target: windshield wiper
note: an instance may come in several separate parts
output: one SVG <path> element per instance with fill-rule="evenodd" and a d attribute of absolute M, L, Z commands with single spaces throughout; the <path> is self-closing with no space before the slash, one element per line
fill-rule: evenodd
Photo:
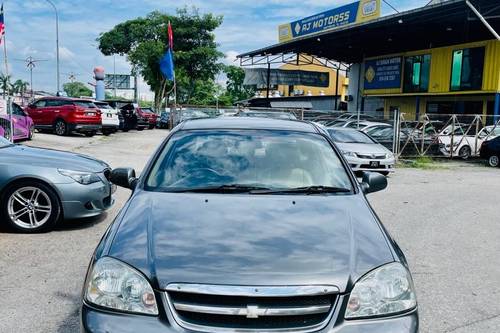
<path fill-rule="evenodd" d="M 229 192 L 234 193 L 243 193 L 257 191 L 267 191 L 272 190 L 266 187 L 250 185 L 238 184 L 224 184 L 226 185 L 207 186 L 203 187 L 185 188 L 180 188 L 172 189 L 171 192 L 184 193 L 190 192 L 191 193 L 225 193 Z"/>
<path fill-rule="evenodd" d="M 315 194 L 338 193 L 350 193 L 351 189 L 339 187 L 325 186 L 308 186 L 306 187 L 302 187 L 283 189 L 259 190 L 251 191 L 252 194 L 310 194 Z"/>

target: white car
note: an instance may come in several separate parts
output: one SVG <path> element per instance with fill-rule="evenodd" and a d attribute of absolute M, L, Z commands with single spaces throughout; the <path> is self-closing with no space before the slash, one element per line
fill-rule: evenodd
<path fill-rule="evenodd" d="M 444 135 L 440 134 L 439 139 L 439 147 L 442 154 L 446 156 L 457 157 L 465 159 L 472 157 L 479 156 L 481 147 L 484 141 L 500 136 L 500 126 L 486 126 L 477 135 L 471 134 L 463 135 L 467 128 L 460 127 L 459 129 L 455 129 L 455 135 L 451 136 L 451 130 L 446 132 L 448 134 Z M 452 142 L 453 140 L 453 148 L 451 148 Z"/>
<path fill-rule="evenodd" d="M 375 141 L 365 133 L 354 129 L 332 127 L 334 128 L 325 128 L 350 165 L 354 172 L 369 171 L 379 172 L 385 175 L 395 171 L 395 157 L 391 151 Z"/>
<path fill-rule="evenodd" d="M 117 132 L 120 126 L 119 111 L 111 107 L 108 103 L 99 101 L 95 101 L 94 104 L 98 107 L 101 112 L 102 122 L 102 131 L 103 135 L 109 135 L 113 133 Z"/>

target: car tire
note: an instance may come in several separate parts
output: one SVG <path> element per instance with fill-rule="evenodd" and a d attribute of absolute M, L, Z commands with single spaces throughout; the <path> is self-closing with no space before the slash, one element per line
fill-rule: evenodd
<path fill-rule="evenodd" d="M 388 175 L 389 177 L 390 172 L 384 171 L 385 172 L 381 172 L 379 173 L 387 177 Z"/>
<path fill-rule="evenodd" d="M 2 221 L 6 221 L 8 227 L 16 231 L 27 233 L 35 233 L 52 230 L 59 220 L 61 215 L 61 210 L 60 201 L 57 195 L 53 189 L 44 183 L 30 180 L 31 181 L 20 181 L 8 187 L 4 193 L 0 202 L 0 216 L 2 216 Z M 11 214 L 19 214 L 15 220 Z"/>
<path fill-rule="evenodd" d="M 94 131 L 90 132 L 86 132 L 84 133 L 86 137 L 92 137 L 96 135 L 96 132 Z"/>
<path fill-rule="evenodd" d="M 149 125 L 149 129 L 152 130 L 155 128 L 155 125 Z"/>
<path fill-rule="evenodd" d="M 4 128 L 4 138 L 9 141 L 11 141 L 11 133 L 10 128 Z"/>
<path fill-rule="evenodd" d="M 112 134 L 112 131 L 108 130 L 103 130 L 102 133 L 104 136 L 108 136 Z"/>
<path fill-rule="evenodd" d="M 472 155 L 471 150 L 472 149 L 468 146 L 464 146 L 461 148 L 460 149 L 458 154 L 460 158 L 464 160 L 468 160 L 471 156 Z"/>
<path fill-rule="evenodd" d="M 139 131 L 143 131 L 144 129 L 144 127 L 138 127 L 137 130 Z"/>
<path fill-rule="evenodd" d="M 61 119 L 59 119 L 55 122 L 54 127 L 54 131 L 56 135 L 60 136 L 64 136 L 68 135 L 68 127 L 65 121 Z"/>
<path fill-rule="evenodd" d="M 499 167 L 500 165 L 500 157 L 496 155 L 491 155 L 488 160 L 488 164 L 492 167 Z"/>

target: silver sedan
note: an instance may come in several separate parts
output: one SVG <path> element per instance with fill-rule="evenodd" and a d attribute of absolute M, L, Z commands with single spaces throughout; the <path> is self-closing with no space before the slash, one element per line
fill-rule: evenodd
<path fill-rule="evenodd" d="M 13 144 L 0 137 L 0 220 L 15 230 L 26 232 L 37 232 L 49 230 L 54 227 L 57 222 L 63 219 L 74 219 L 97 216 L 112 206 L 114 187 L 108 180 L 110 170 L 109 166 L 105 163 L 83 155 L 47 149 L 33 148 Z"/>
<path fill-rule="evenodd" d="M 353 170 L 354 172 L 369 171 L 378 172 L 387 175 L 395 170 L 395 158 L 393 153 L 363 132 L 354 129 L 344 128 L 326 128 L 330 136 L 341 151 Z"/>

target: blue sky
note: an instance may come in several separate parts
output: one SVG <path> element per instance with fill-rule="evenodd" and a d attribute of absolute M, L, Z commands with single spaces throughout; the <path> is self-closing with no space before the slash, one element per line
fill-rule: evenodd
<path fill-rule="evenodd" d="M 192 0 L 188 1 L 180 0 L 173 1 L 169 0 L 53 0 L 59 9 L 60 25 L 61 83 L 67 82 L 70 73 L 75 73 L 78 80 L 86 83 L 92 81 L 92 69 L 97 65 L 103 65 L 110 74 L 113 70 L 113 58 L 103 56 L 96 48 L 96 37 L 122 21 L 145 15 L 154 9 L 173 14 L 178 6 L 196 6 L 203 12 L 210 12 L 224 16 L 224 22 L 216 32 L 216 37 L 222 51 L 227 55 L 226 62 L 231 62 L 236 54 L 269 45 L 277 42 L 277 25 L 349 3 L 353 0 Z M 10 71 L 14 79 L 20 78 L 28 81 L 29 73 L 21 59 L 32 56 L 38 59 L 48 60 L 38 64 L 34 71 L 34 88 L 38 90 L 55 91 L 55 33 L 54 12 L 45 0 L 4 0 L 6 33 Z M 429 0 L 388 0 L 392 5 L 401 11 L 425 5 Z M 116 57 L 117 73 L 130 73 L 130 67 L 124 57 Z M 384 3 L 383 8 L 383 15 L 395 13 Z M 146 92 L 146 87 L 142 84 L 142 91 Z"/>

